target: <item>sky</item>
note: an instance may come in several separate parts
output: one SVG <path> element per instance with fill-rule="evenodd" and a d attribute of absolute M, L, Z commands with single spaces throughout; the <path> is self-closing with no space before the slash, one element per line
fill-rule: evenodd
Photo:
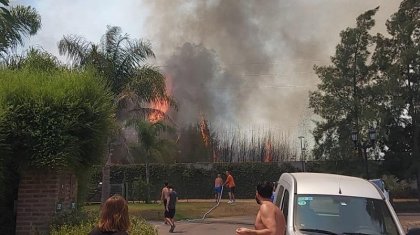
<path fill-rule="evenodd" d="M 179 125 L 197 122 L 202 114 L 216 128 L 252 130 L 268 128 L 278 133 L 285 134 L 298 142 L 297 136 L 303 135 L 309 137 L 313 119 L 316 118 L 308 107 L 308 92 L 315 90 L 319 80 L 313 72 L 313 66 L 330 64 L 329 58 L 335 53 L 335 47 L 339 41 L 339 31 L 355 25 L 356 17 L 365 11 L 381 6 L 375 17 L 377 25 L 372 32 L 385 32 L 385 22 L 398 8 L 401 1 L 397 0 L 216 0 L 122 0 L 118 1 L 102 0 L 20 0 L 12 2 L 35 7 L 42 17 L 42 28 L 37 35 L 29 39 L 27 45 L 40 47 L 58 56 L 57 42 L 65 35 L 72 34 L 82 36 L 91 42 L 98 42 L 105 31 L 107 25 L 119 26 L 133 38 L 150 40 L 157 59 L 148 62 L 159 67 L 168 77 L 168 88 L 179 104 L 179 112 L 170 113 Z M 64 62 L 66 57 L 60 57 Z"/>

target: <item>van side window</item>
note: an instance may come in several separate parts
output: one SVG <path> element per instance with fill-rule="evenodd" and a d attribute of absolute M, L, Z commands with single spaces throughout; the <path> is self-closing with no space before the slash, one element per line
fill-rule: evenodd
<path fill-rule="evenodd" d="M 281 185 L 276 193 L 277 197 L 276 198 L 276 202 L 275 200 L 274 204 L 280 207 L 280 203 L 281 203 L 283 197 L 284 187 Z"/>
<path fill-rule="evenodd" d="M 289 204 L 289 194 L 288 190 L 285 190 L 284 192 L 283 199 L 281 207 L 281 209 L 284 215 L 286 223 L 287 223 L 288 212 Z"/>

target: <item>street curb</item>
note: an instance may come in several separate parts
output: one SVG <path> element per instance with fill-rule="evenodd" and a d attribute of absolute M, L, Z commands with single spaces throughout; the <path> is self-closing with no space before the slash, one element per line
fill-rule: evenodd
<path fill-rule="evenodd" d="M 195 223 L 200 223 L 211 224 L 215 223 L 222 224 L 233 224 L 250 225 L 254 225 L 254 223 L 252 222 L 241 221 L 233 220 L 227 220 L 211 219 L 207 219 L 203 220 L 201 219 L 198 219 L 194 220 L 182 220 L 182 222 Z"/>

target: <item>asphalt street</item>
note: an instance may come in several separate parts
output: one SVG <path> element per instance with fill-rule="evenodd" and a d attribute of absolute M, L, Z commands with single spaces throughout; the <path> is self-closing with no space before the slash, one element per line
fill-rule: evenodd
<path fill-rule="evenodd" d="M 176 227 L 173 234 L 169 232 L 170 226 L 166 225 L 162 222 L 152 222 L 156 226 L 160 235 L 178 234 L 187 235 L 235 235 L 235 230 L 239 227 L 245 227 L 252 228 L 256 217 L 250 216 L 243 216 L 241 217 L 235 217 L 212 219 L 198 220 L 184 221 L 180 221 L 176 222 Z"/>
<path fill-rule="evenodd" d="M 245 227 L 252 228 L 255 220 L 255 216 L 242 216 L 238 217 L 218 218 L 211 218 L 203 220 L 180 221 L 176 222 L 176 227 L 173 234 L 169 232 L 170 226 L 166 225 L 162 222 L 150 222 L 157 227 L 159 234 L 160 235 L 180 234 L 185 235 L 235 235 L 236 228 L 241 227 Z M 403 227 L 406 232 L 408 228 L 420 228 L 420 213 L 402 213 L 398 215 L 398 216 Z"/>

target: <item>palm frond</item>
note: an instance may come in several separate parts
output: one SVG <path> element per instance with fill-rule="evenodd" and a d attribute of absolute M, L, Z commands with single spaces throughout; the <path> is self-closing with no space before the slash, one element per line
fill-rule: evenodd
<path fill-rule="evenodd" d="M 161 101 L 166 101 L 168 98 L 166 87 L 165 78 L 161 72 L 156 67 L 150 66 L 142 66 L 137 72 L 136 76 L 132 80 L 130 84 L 129 84 L 131 88 L 137 93 L 141 100 L 148 102 Z"/>
<path fill-rule="evenodd" d="M 9 0 L 0 0 L 0 3 L 6 6 L 9 6 Z"/>
<path fill-rule="evenodd" d="M 15 22 L 16 30 L 18 30 L 21 34 L 26 35 L 26 34 L 30 35 L 34 35 L 41 27 L 41 18 L 40 16 L 34 8 L 27 6 L 28 7 L 18 5 L 18 6 L 11 8 L 10 13 Z"/>
<path fill-rule="evenodd" d="M 134 90 L 129 88 L 130 87 L 127 87 L 119 93 L 117 94 L 116 99 L 116 103 L 118 108 L 122 108 L 122 109 L 126 108 L 130 106 L 133 106 L 139 102 L 139 99 L 137 95 Z"/>
<path fill-rule="evenodd" d="M 68 58 L 72 60 L 74 64 L 82 65 L 86 64 L 86 60 L 91 52 L 92 52 L 93 44 L 90 42 L 79 36 L 73 35 L 67 35 L 69 36 L 65 36 L 60 40 L 58 44 L 59 52 L 60 55 L 67 55 Z"/>
<path fill-rule="evenodd" d="M 128 110 L 128 111 L 125 117 L 128 119 L 145 119 L 148 117 L 153 114 L 158 114 L 161 118 L 162 116 L 162 121 L 167 121 L 173 125 L 176 126 L 176 123 L 168 114 L 157 109 L 145 107 L 139 107 Z"/>
<path fill-rule="evenodd" d="M 18 6 L 10 8 L 10 10 L 5 9 L 7 8 L 2 8 L 2 13 L 0 16 L 0 52 L 6 52 L 10 48 L 14 48 L 18 45 L 23 45 L 23 41 L 24 37 L 28 36 L 33 35 L 40 29 L 41 25 L 41 18 L 35 9 L 30 7 L 26 7 L 18 5 Z"/>
<path fill-rule="evenodd" d="M 120 40 L 121 36 L 121 28 L 117 26 L 107 26 L 107 30 L 105 34 L 103 36 L 101 40 L 101 45 L 104 50 L 106 54 L 111 55 L 117 48 L 118 41 Z"/>
<path fill-rule="evenodd" d="M 138 41 L 130 41 L 129 43 L 128 52 L 131 56 L 131 60 L 128 61 L 134 66 L 140 66 L 140 63 L 145 61 L 146 59 L 151 58 L 155 58 L 155 55 L 152 49 L 151 43 L 148 41 L 140 40 L 136 40 Z"/>

